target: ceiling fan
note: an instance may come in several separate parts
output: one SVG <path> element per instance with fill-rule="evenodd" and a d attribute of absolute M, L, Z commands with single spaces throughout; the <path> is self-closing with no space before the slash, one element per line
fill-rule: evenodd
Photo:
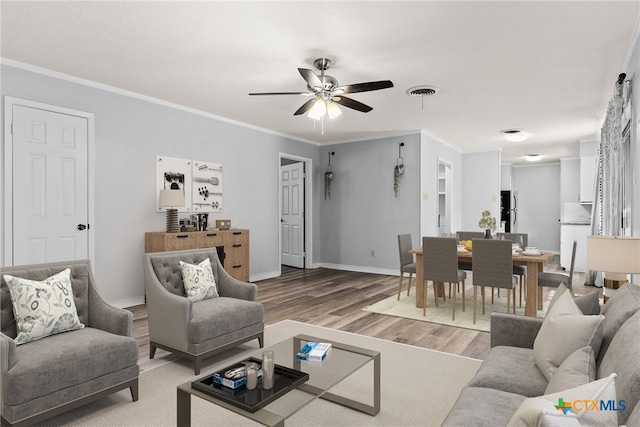
<path fill-rule="evenodd" d="M 347 94 L 379 90 L 393 87 L 393 83 L 389 80 L 375 81 L 339 86 L 337 79 L 324 73 L 329 69 L 333 62 L 326 58 L 319 58 L 314 61 L 314 65 L 320 72 L 320 76 L 308 69 L 298 68 L 299 72 L 307 84 L 308 92 L 276 92 L 252 93 L 248 95 L 297 95 L 314 97 L 302 105 L 293 115 L 301 115 L 309 111 L 309 117 L 318 120 L 326 114 L 332 119 L 342 113 L 337 104 L 365 113 L 370 111 L 374 108 L 343 95 Z"/>

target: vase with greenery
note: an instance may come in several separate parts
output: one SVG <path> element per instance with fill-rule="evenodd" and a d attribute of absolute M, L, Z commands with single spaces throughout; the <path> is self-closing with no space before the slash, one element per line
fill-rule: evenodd
<path fill-rule="evenodd" d="M 393 181 L 395 197 L 397 198 L 399 188 L 400 178 L 404 173 L 404 164 L 397 164 L 394 168 L 394 181 Z"/>
<path fill-rule="evenodd" d="M 482 212 L 481 218 L 479 221 L 479 227 L 485 231 L 485 238 L 492 238 L 491 232 L 496 230 L 496 219 L 491 214 L 490 210 L 486 210 Z"/>

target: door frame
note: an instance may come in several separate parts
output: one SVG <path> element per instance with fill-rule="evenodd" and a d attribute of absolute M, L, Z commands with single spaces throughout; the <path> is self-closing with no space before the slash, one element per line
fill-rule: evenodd
<path fill-rule="evenodd" d="M 3 163 L 4 169 L 3 182 L 3 206 L 0 210 L 2 229 L 1 235 L 5 245 L 0 245 L 0 265 L 5 266 L 13 265 L 13 151 L 13 137 L 12 133 L 13 113 L 13 106 L 21 106 L 85 118 L 87 122 L 87 200 L 88 223 L 90 226 L 88 230 L 88 258 L 93 261 L 95 256 L 95 155 L 95 114 L 43 103 L 13 97 L 4 96 L 4 156 Z"/>
<path fill-rule="evenodd" d="M 303 268 L 310 268 L 313 260 L 312 253 L 313 242 L 312 241 L 312 194 L 313 170 L 313 163 L 312 159 L 291 154 L 280 152 L 278 156 L 278 215 L 277 219 L 278 241 L 278 269 L 281 274 L 282 270 L 282 238 L 281 233 L 282 203 L 282 194 L 281 190 L 282 184 L 281 167 L 282 159 L 298 161 L 304 163 L 304 233 L 305 234 L 303 251 L 305 255 L 304 258 Z"/>

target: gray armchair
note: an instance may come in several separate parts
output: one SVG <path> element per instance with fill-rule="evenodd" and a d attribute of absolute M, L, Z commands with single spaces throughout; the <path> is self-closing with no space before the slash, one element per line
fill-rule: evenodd
<path fill-rule="evenodd" d="M 144 271 L 150 343 L 150 359 L 154 357 L 157 347 L 194 361 L 194 371 L 197 376 L 200 371 L 202 360 L 227 349 L 256 338 L 259 342 L 259 346 L 263 348 L 264 310 L 263 305 L 257 302 L 257 286 L 252 283 L 242 282 L 231 277 L 221 265 L 215 248 L 198 249 L 151 253 L 144 254 Z M 219 297 L 193 302 L 186 298 L 179 260 L 191 264 L 197 264 L 209 257 Z"/>
<path fill-rule="evenodd" d="M 131 312 L 113 307 L 103 301 L 96 290 L 89 261 L 85 260 L 0 268 L 0 399 L 3 426 L 27 426 L 44 420 L 126 388 L 130 389 L 133 401 L 138 401 L 138 346 L 136 340 L 130 337 L 133 317 Z M 5 274 L 30 280 L 41 281 L 67 268 L 71 268 L 71 284 L 79 320 L 86 326 L 82 329 L 60 333 L 18 345 L 14 340 L 17 334 L 10 293 L 4 278 Z"/>

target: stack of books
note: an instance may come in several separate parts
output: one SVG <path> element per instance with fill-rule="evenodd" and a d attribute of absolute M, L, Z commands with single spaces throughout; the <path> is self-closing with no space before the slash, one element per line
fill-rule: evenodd
<path fill-rule="evenodd" d="M 300 360 L 316 361 L 320 361 L 324 360 L 331 348 L 331 343 L 313 342 L 309 342 L 302 347 L 300 351 L 296 354 L 296 358 Z"/>

